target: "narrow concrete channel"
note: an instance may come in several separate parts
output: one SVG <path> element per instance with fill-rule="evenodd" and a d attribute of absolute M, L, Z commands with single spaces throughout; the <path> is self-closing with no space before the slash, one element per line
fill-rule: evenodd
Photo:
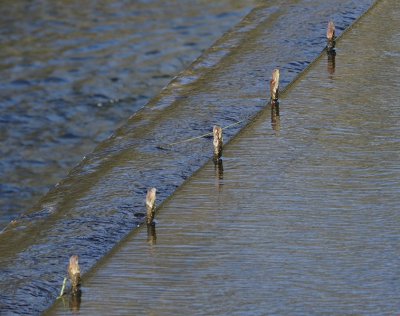
<path fill-rule="evenodd" d="M 224 148 L 222 166 L 209 161 L 157 210 L 155 229 L 150 231 L 143 228 L 131 234 L 85 276 L 80 301 L 58 302 L 48 313 L 52 315 L 63 315 L 79 309 L 79 315 L 260 315 L 275 314 L 284 315 L 361 314 L 370 315 L 399 314 L 398 296 L 400 287 L 398 272 L 400 232 L 399 219 L 400 168 L 398 163 L 400 150 L 400 110 L 398 102 L 400 94 L 399 64 L 400 38 L 398 33 L 400 5 L 396 0 L 382 1 L 339 41 L 335 58 L 324 55 L 288 90 L 281 96 L 279 110 L 268 107 Z"/>

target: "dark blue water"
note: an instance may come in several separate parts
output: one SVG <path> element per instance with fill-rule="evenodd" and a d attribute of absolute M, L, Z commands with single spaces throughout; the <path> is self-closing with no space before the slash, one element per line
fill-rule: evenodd
<path fill-rule="evenodd" d="M 0 179 L 0 230 L 19 214 L 35 204 L 49 189 L 55 185 L 85 156 L 122 124 L 175 76 L 185 68 L 220 36 L 244 17 L 259 0 L 235 1 L 230 0 L 192 2 L 182 1 L 127 1 L 89 0 L 83 5 L 81 1 L 39 0 L 5 1 L 0 2 L 0 39 L 2 46 L 0 53 Z"/>

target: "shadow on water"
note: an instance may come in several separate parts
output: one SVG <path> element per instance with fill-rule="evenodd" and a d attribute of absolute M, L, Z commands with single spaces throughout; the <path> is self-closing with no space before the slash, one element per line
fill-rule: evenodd
<path fill-rule="evenodd" d="M 120 280 L 112 273 L 118 283 L 111 286 L 111 280 L 96 285 L 99 290 L 108 284 L 116 290 L 131 289 L 117 293 L 121 299 L 131 301 L 132 295 L 140 286 L 129 281 L 146 279 L 157 288 L 149 287 L 131 302 L 142 308 L 140 303 L 147 300 L 151 292 L 159 303 L 172 292 L 171 285 L 187 282 L 199 276 L 188 265 L 214 275 L 207 269 L 207 249 L 216 243 L 224 246 L 231 242 L 251 242 L 258 232 L 252 233 L 246 223 L 252 221 L 251 229 L 257 227 L 259 213 L 251 214 L 244 220 L 241 216 L 248 210 L 247 204 L 254 200 L 254 210 L 261 210 L 252 187 L 238 200 L 233 185 L 244 185 L 250 182 L 257 184 L 257 193 L 264 195 L 262 189 L 281 182 L 278 176 L 273 183 L 270 178 L 257 175 L 262 169 L 275 161 L 290 169 L 290 159 L 298 159 L 298 153 L 289 150 L 280 157 L 281 150 L 274 150 L 290 142 L 281 127 L 291 119 L 284 110 L 295 103 L 284 100 L 279 133 L 273 136 L 279 144 L 264 147 L 265 152 L 258 154 L 258 144 L 253 144 L 237 154 L 239 161 L 224 152 L 223 165 L 211 163 L 210 139 L 202 138 L 172 146 L 166 150 L 156 149 L 172 143 L 210 133 L 214 125 L 226 126 L 255 114 L 265 107 L 267 96 L 266 82 L 274 68 L 280 68 L 282 89 L 316 57 L 325 43 L 324 32 L 328 18 L 333 18 L 338 25 L 348 26 L 372 1 L 323 1 L 299 2 L 289 1 L 270 1 L 252 11 L 250 15 L 218 41 L 146 105 L 103 142 L 19 220 L 0 234 L 1 267 L 0 282 L 0 299 L 7 313 L 38 314 L 49 306 L 58 293 L 64 274 L 63 264 L 71 254 L 78 254 L 83 277 L 81 313 L 92 310 L 83 308 L 92 299 L 101 298 L 103 294 L 92 296 L 91 282 L 98 282 L 88 277 L 97 271 L 91 269 L 106 253 L 117 254 L 118 246 L 113 248 L 121 239 L 128 240 L 134 235 L 147 247 L 145 253 L 151 253 L 150 260 L 140 269 L 140 244 L 135 244 L 118 264 L 128 261 L 134 274 Z M 157 244 L 148 245 L 147 239 L 155 241 L 155 235 L 145 229 L 135 229 L 143 218 L 134 215 L 146 211 L 144 204 L 146 191 L 150 187 L 157 187 L 157 199 L 162 211 L 157 216 Z M 183 188 L 178 191 L 192 197 L 163 209 L 171 194 L 207 162 L 211 173 L 204 181 L 205 187 L 190 192 Z M 246 122 L 224 129 L 224 141 L 228 143 Z M 225 288 L 215 298 L 228 294 L 230 283 L 226 276 L 216 275 L 219 287 Z M 236 246 L 231 254 L 245 256 L 253 250 Z M 271 133 L 271 118 L 267 117 L 263 136 L 268 140 Z M 192 290 L 184 286 L 176 292 L 189 299 Z M 232 256 L 222 249 L 218 249 L 223 257 L 220 264 L 228 263 Z M 253 166 L 250 157 L 255 154 L 263 158 Z M 164 256 L 169 254 L 173 259 L 170 266 Z M 208 274 L 200 276 L 205 283 L 209 282 Z M 293 148 L 305 143 L 301 140 L 292 144 Z M 272 178 L 281 168 L 276 168 L 271 171 Z M 178 303 L 176 313 L 180 314 L 182 306 Z M 232 170 L 240 171 L 233 180 Z M 208 294 L 202 293 L 201 298 L 209 300 Z M 302 20 L 314 23 L 298 23 L 300 15 Z M 218 190 L 214 187 L 218 172 Z M 166 274 L 156 279 L 157 272 Z M 198 280 L 193 283 L 205 288 Z M 110 297 L 110 309 L 115 299 Z M 119 302 L 121 308 L 127 303 Z M 241 179 L 241 174 L 250 178 Z M 212 200 L 218 191 L 217 200 Z M 97 304 L 104 307 L 105 301 Z M 125 236 L 133 229 L 132 235 Z M 36 217 L 32 214 L 44 214 Z"/>

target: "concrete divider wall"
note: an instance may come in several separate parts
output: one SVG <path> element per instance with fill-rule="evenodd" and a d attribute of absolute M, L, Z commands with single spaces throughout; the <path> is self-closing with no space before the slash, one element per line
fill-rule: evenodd
<path fill-rule="evenodd" d="M 269 1 L 253 10 L 244 20 L 220 39 L 145 106 L 103 142 L 34 206 L 6 228 L 0 235 L 1 267 L 1 309 L 6 313 L 18 313 L 37 314 L 44 310 L 54 299 L 60 288 L 69 256 L 74 253 L 79 254 L 82 272 L 86 271 L 137 225 L 140 219 L 135 213 L 143 211 L 146 188 L 154 185 L 158 189 L 157 204 L 165 200 L 178 187 L 211 157 L 211 141 L 207 137 L 161 149 L 157 147 L 210 132 L 214 124 L 226 126 L 256 113 L 268 104 L 268 81 L 273 68 L 279 68 L 281 73 L 281 88 L 283 88 L 318 55 L 325 45 L 325 30 L 328 19 L 333 19 L 339 32 L 346 27 L 371 4 L 373 0 L 357 1 L 314 1 L 299 4 L 295 1 Z M 246 122 L 224 129 L 225 142 L 231 139 Z"/>

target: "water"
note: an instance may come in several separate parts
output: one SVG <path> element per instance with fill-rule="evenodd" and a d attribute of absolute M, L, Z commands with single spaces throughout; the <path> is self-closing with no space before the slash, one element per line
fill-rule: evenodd
<path fill-rule="evenodd" d="M 1 266 L 0 281 L 0 300 L 7 311 L 16 313 L 37 314 L 44 310 L 58 295 L 68 259 L 73 252 L 79 255 L 84 275 L 113 247 L 139 223 L 147 187 L 154 186 L 158 189 L 158 204 L 168 201 L 169 196 L 211 157 L 211 143 L 209 138 L 203 138 L 173 146 L 166 144 L 210 132 L 214 124 L 225 126 L 257 112 L 267 104 L 267 82 L 274 67 L 281 69 L 281 87 L 285 86 L 320 53 L 326 42 L 325 32 L 328 19 L 333 18 L 339 33 L 370 5 L 371 1 L 332 1 L 328 4 L 320 1 L 303 2 L 289 1 L 270 1 L 255 10 L 242 22 L 230 31 L 147 104 L 84 159 L 55 187 L 0 235 Z M 241 123 L 224 130 L 225 140 L 231 139 L 245 123 Z M 165 146 L 163 151 L 157 146 Z"/>
<path fill-rule="evenodd" d="M 238 1 L 206 1 L 196 2 L 178 1 L 126 1 L 92 0 L 82 5 L 80 1 L 54 1 L 42 0 L 24 1 L 2 1 L 0 8 L 2 19 L 0 25 L 2 48 L 0 54 L 0 84 L 2 95 L 0 106 L 0 177 L 3 181 L 0 186 L 0 230 L 20 213 L 32 206 L 52 187 L 56 184 L 84 157 L 142 106 L 175 76 L 185 68 L 220 36 L 243 18 L 258 1 L 254 0 Z"/>
<path fill-rule="evenodd" d="M 398 246 L 400 241 L 398 196 L 400 192 L 399 169 L 400 138 L 399 111 L 400 81 L 393 71 L 398 71 L 400 43 L 398 16 L 400 5 L 396 0 L 383 1 L 339 42 L 334 68 L 325 54 L 281 99 L 279 117 L 271 117 L 272 110 L 268 108 L 224 148 L 223 166 L 216 166 L 210 161 L 173 194 L 172 198 L 158 209 L 156 228 L 152 231 L 142 229 L 132 234 L 85 276 L 80 303 L 73 299 L 66 308 L 60 300 L 50 311 L 52 315 L 70 315 L 70 309 L 79 310 L 80 315 L 108 314 L 163 315 L 328 315 L 335 314 L 390 315 L 399 313 L 400 282 L 397 269 L 400 257 Z"/>

